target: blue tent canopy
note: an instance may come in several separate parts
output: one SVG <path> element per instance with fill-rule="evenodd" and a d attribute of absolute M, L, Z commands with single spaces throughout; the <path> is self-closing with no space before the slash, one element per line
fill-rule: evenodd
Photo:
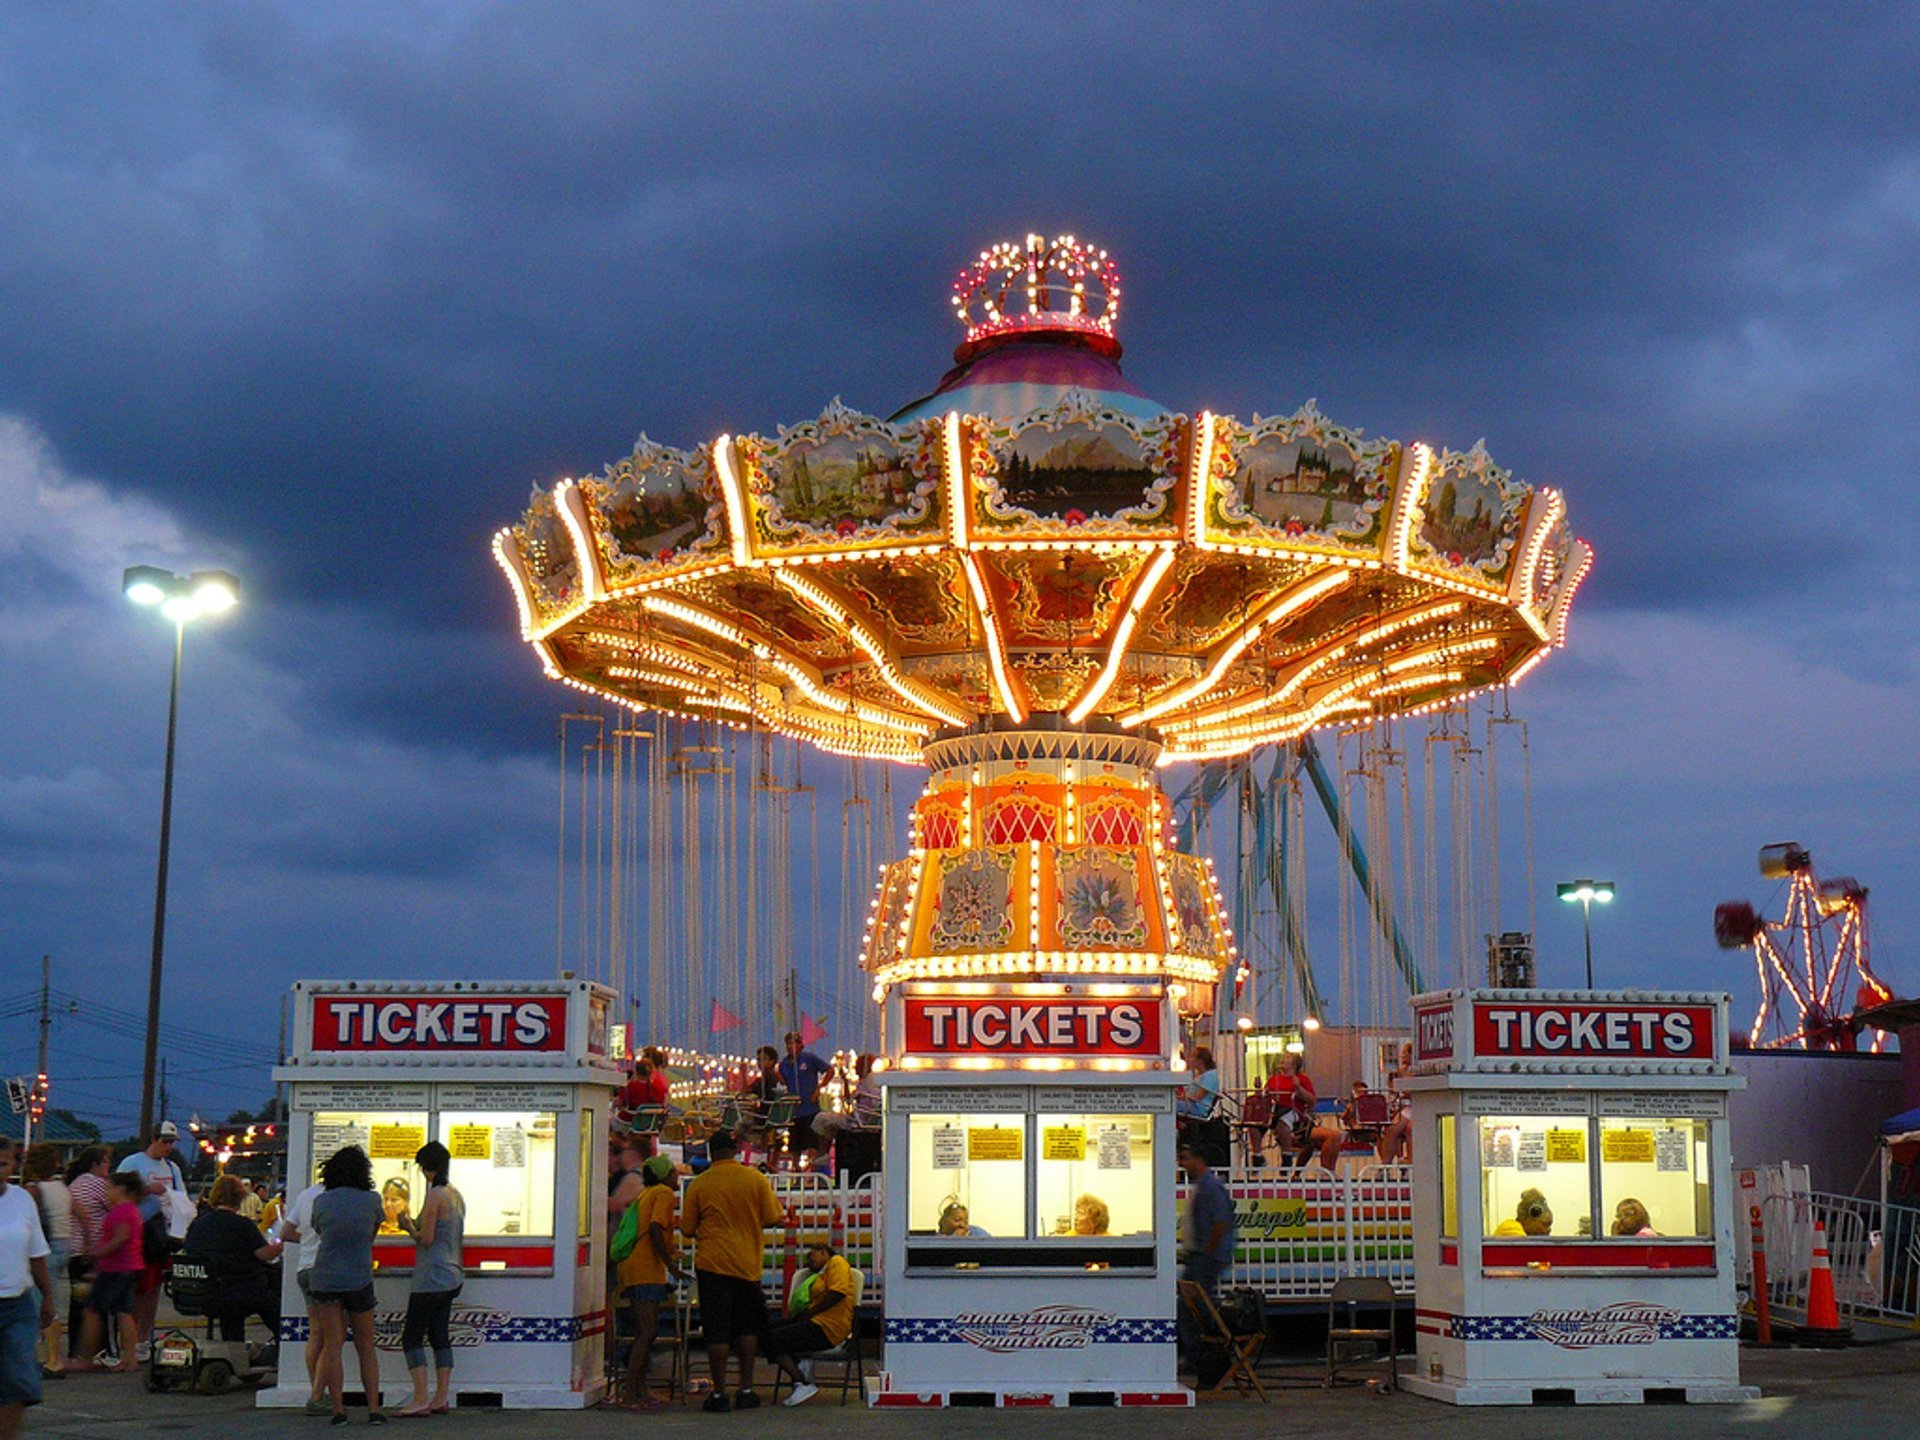
<path fill-rule="evenodd" d="M 1920 1107 L 1915 1107 L 1887 1119 L 1882 1123 L 1882 1135 L 1888 1137 L 1894 1137 L 1920 1132 Z"/>

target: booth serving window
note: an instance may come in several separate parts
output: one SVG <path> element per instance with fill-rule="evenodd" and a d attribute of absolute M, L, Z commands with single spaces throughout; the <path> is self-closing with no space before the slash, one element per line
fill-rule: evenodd
<path fill-rule="evenodd" d="M 383 1220 L 381 1234 L 402 1234 L 391 1218 L 402 1206 L 417 1212 L 420 1178 L 412 1160 L 428 1136 L 428 1115 L 424 1112 L 382 1112 L 323 1111 L 314 1113 L 312 1131 L 313 1182 L 318 1182 L 323 1164 L 337 1151 L 348 1146 L 359 1146 L 370 1158 L 375 1192 L 381 1194 L 388 1218 Z"/>
<path fill-rule="evenodd" d="M 1170 1092 L 1141 1095 L 1139 1091 L 1037 1087 L 1003 1091 L 993 1108 L 937 1109 L 942 1097 L 926 1093 L 894 1094 L 888 1105 L 904 1114 L 908 1158 L 906 1194 L 910 1266 L 955 1269 L 1055 1268 L 1136 1270 L 1156 1264 L 1156 1186 L 1168 1157 L 1156 1147 L 1155 1130 L 1171 1109 Z"/>
<path fill-rule="evenodd" d="M 1699 1118 L 1629 1119 L 1601 1117 L 1598 1121 L 1600 1165 L 1601 1211 L 1607 1233 L 1630 1237 L 1648 1234 L 1672 1237 L 1702 1237 L 1712 1234 L 1708 1123 Z"/>
<path fill-rule="evenodd" d="M 952 1113 L 913 1114 L 909 1120 L 909 1231 L 914 1234 L 981 1237 L 1023 1238 L 1028 1234 L 1026 1173 L 1027 1117 L 1018 1113 Z"/>
<path fill-rule="evenodd" d="M 1568 1238 L 1599 1239 L 1698 1238 L 1712 1233 L 1708 1121 L 1702 1117 L 1597 1115 L 1485 1115 L 1477 1118 L 1483 1233 L 1487 1238 Z M 1455 1188 L 1443 1170 L 1443 1214 Z M 1451 1155 L 1442 1130 L 1443 1155 Z"/>
<path fill-rule="evenodd" d="M 1458 1156 L 1455 1144 L 1457 1119 L 1453 1114 L 1443 1113 L 1438 1118 L 1438 1140 L 1436 1151 L 1440 1165 L 1441 1211 L 1441 1235 L 1448 1238 L 1456 1238 L 1459 1234 L 1458 1211 L 1459 1207 Z"/>
<path fill-rule="evenodd" d="M 1564 1237 L 1591 1234 L 1592 1180 L 1589 1120 L 1583 1116 L 1481 1116 L 1478 1121 L 1484 1234 L 1494 1237 Z"/>
<path fill-rule="evenodd" d="M 1140 1113 L 1070 1115 L 1041 1113 L 1033 1117 L 1038 1140 L 1035 1189 L 1037 1234 L 1049 1236 L 1150 1236 L 1153 1230 L 1154 1153 L 1151 1115 Z"/>
<path fill-rule="evenodd" d="M 425 1108 L 417 1110 L 315 1110 L 312 1121 L 311 1149 L 314 1180 L 328 1158 L 344 1146 L 359 1145 L 370 1157 L 374 1187 L 386 1211 L 380 1234 L 400 1247 L 413 1245 L 397 1222 L 402 1211 L 417 1215 L 425 1198 L 425 1179 L 415 1163 L 415 1155 L 430 1138 L 439 1140 L 450 1151 L 450 1179 L 466 1201 L 465 1235 L 471 1240 L 518 1238 L 550 1239 L 554 1236 L 558 1114 L 554 1110 Z M 385 1263 L 406 1263 L 389 1254 Z"/>
<path fill-rule="evenodd" d="M 553 1235 L 556 1164 L 556 1114 L 551 1111 L 442 1111 L 438 1118 L 438 1138 L 451 1155 L 449 1179 L 466 1202 L 465 1234 L 469 1238 L 529 1237 L 549 1238 Z"/>

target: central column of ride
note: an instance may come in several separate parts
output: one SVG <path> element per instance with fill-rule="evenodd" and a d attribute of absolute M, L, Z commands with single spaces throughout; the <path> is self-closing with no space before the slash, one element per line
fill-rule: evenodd
<path fill-rule="evenodd" d="M 1208 864 L 1168 846 L 1168 802 L 1153 779 L 1161 745 L 1153 734 L 1034 718 L 1018 726 L 1002 720 L 940 735 L 925 746 L 931 779 L 915 810 L 912 851 L 885 871 L 873 904 L 864 959 L 883 1009 L 885 1358 L 875 1404 L 1190 1404 L 1191 1394 L 1176 1383 L 1174 1091 L 1184 1078 L 1181 1021 L 1211 1012 L 1219 975 L 1234 953 Z"/>

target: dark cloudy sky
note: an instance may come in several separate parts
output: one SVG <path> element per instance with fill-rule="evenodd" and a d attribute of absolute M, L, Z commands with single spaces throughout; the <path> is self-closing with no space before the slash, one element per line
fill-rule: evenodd
<path fill-rule="evenodd" d="M 536 484 L 599 468 L 645 432 L 671 444 L 807 419 L 832 395 L 881 414 L 930 387 L 953 345 L 946 284 L 984 242 L 1037 229 L 1095 237 L 1126 266 L 1128 377 L 1173 407 L 1285 413 L 1307 398 L 1366 431 L 1464 448 L 1480 437 L 1526 480 L 1560 486 L 1599 558 L 1563 654 L 1518 697 L 1532 726 L 1538 880 L 1611 874 L 1622 896 L 1597 933 L 1607 978 L 1751 988 L 1709 935 L 1716 900 L 1766 896 L 1752 853 L 1787 838 L 1874 888 L 1875 943 L 1896 989 L 1920 989 L 1920 858 L 1915 855 L 1915 418 L 1920 387 L 1920 145 L 1912 121 L 1920 16 L 1911 6 L 1097 6 L 9 4 L 0 15 L 0 1013 L 50 952 L 65 990 L 142 1010 L 168 657 L 158 625 L 117 595 L 124 564 L 226 565 L 245 576 L 246 608 L 188 639 L 167 1018 L 209 1033 L 271 1045 L 277 998 L 296 976 L 391 973 L 537 975 L 553 961 L 555 691 L 523 650 L 486 542 Z M 79 1107 L 131 1120 L 138 1042 L 68 1018 L 55 1031 Z M 205 1041 L 177 1051 L 187 1102 L 224 1111 L 264 1088 Z M 1559 906 L 1540 914 L 1548 978 L 1574 979 L 1579 925 Z M 29 1070 L 30 1028 L 0 1019 L 0 1069 Z"/>

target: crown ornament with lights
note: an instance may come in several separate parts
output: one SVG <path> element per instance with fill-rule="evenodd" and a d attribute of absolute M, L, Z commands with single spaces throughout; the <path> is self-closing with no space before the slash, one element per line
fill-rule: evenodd
<path fill-rule="evenodd" d="M 1115 331 L 1122 287 L 1117 264 L 1108 253 L 1066 234 L 1051 240 L 1030 233 L 1023 243 L 1001 242 L 981 252 L 978 261 L 961 272 L 953 287 L 952 304 L 967 333 L 957 358 L 964 361 L 979 342 L 1003 336 L 1042 332 L 1083 335 L 1098 348 L 1117 356 L 1120 350 Z"/>

